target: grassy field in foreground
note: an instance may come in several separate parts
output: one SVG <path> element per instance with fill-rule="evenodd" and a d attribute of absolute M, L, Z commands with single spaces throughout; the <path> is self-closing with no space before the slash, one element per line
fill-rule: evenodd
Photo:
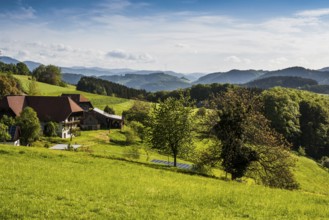
<path fill-rule="evenodd" d="M 95 107 L 99 108 L 102 110 L 104 109 L 106 105 L 108 105 L 114 109 L 116 114 L 121 114 L 123 110 L 127 110 L 128 109 L 132 106 L 134 101 L 126 99 L 115 97 L 99 95 L 80 91 L 77 91 L 75 86 L 69 85 L 66 87 L 61 87 L 48 84 L 39 82 L 37 82 L 38 90 L 40 91 L 40 95 L 49 96 L 57 96 L 62 94 L 63 93 L 67 93 L 71 94 L 74 93 L 78 93 L 83 95 L 89 99 Z M 25 91 L 28 91 L 28 86 L 30 82 L 30 81 L 27 76 L 18 75 L 14 75 L 16 78 L 20 80 L 23 87 Z"/>
<path fill-rule="evenodd" d="M 311 179 L 318 175 L 317 181 L 329 180 L 329 176 L 327 172 L 311 174 L 321 168 L 303 157 L 295 172 L 301 172 L 308 177 L 296 176 L 304 182 L 300 191 L 293 191 L 273 189 L 260 186 L 221 180 L 180 173 L 173 169 L 164 169 L 160 166 L 110 159 L 100 158 L 81 152 L 54 151 L 40 148 L 14 147 L 0 145 L 0 219 L 60 219 L 190 219 L 327 219 L 329 215 L 327 185 L 319 185 L 315 192 L 309 191 L 314 183 Z M 300 170 L 302 167 L 310 171 Z"/>

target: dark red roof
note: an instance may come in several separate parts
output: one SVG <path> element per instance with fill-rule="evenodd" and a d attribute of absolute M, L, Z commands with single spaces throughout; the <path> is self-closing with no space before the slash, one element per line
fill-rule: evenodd
<path fill-rule="evenodd" d="M 69 97 L 60 97 L 38 96 L 6 96 L 1 102 L 0 108 L 7 110 L 10 109 L 18 116 L 19 116 L 23 109 L 27 106 L 33 108 L 36 112 L 40 121 L 48 121 L 61 122 L 66 120 L 72 113 L 76 113 L 83 112 L 83 109 Z"/>
<path fill-rule="evenodd" d="M 80 94 L 62 94 L 61 96 L 65 97 L 69 97 L 74 101 L 77 103 L 82 102 L 90 102 L 87 98 Z"/>
<path fill-rule="evenodd" d="M 17 116 L 19 116 L 22 111 L 26 105 L 25 100 L 25 96 L 7 96 L 3 98 L 0 103 L 0 109 L 8 110 L 12 110 L 13 113 Z"/>

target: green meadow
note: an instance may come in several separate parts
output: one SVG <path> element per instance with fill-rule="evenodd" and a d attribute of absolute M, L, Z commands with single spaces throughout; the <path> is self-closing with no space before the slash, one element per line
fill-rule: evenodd
<path fill-rule="evenodd" d="M 240 182 L 225 180 L 223 170 L 214 170 L 214 176 L 203 176 L 189 171 L 152 163 L 151 159 L 172 160 L 172 158 L 145 149 L 145 145 L 138 140 L 133 146 L 127 146 L 125 140 L 125 129 L 117 130 L 82 131 L 80 136 L 73 138 L 72 143 L 81 144 L 82 148 L 77 151 L 58 151 L 45 148 L 45 145 L 51 146 L 57 143 L 68 143 L 69 140 L 57 138 L 43 138 L 31 147 L 16 147 L 0 144 L 0 219 L 329 219 L 329 172 L 321 167 L 314 161 L 304 157 L 296 156 L 296 166 L 293 171 L 297 180 L 300 185 L 300 189 L 292 191 L 270 188 L 255 184 L 251 181 L 244 181 Z M 107 105 L 113 107 L 118 114 L 132 106 L 133 101 L 115 97 L 111 97 L 79 92 L 90 99 L 95 107 L 102 109 Z M 37 82 L 41 95 L 57 96 L 63 93 L 77 93 L 74 86 L 69 86 L 64 88 Z M 27 76 L 14 76 L 20 79 L 26 91 L 29 83 Z M 202 139 L 196 141 L 197 148 L 201 148 L 210 142 Z M 139 158 L 131 158 L 131 148 L 138 149 Z M 189 161 L 179 160 L 178 162 L 190 163 Z"/>
<path fill-rule="evenodd" d="M 301 190 L 293 191 L 267 188 L 262 186 L 221 180 L 221 179 L 206 177 L 179 172 L 179 170 L 152 164 L 106 157 L 97 157 L 93 153 L 81 152 L 57 151 L 43 148 L 27 147 L 15 147 L 0 145 L 0 219 L 149 219 L 293 219 L 327 219 L 329 215 L 329 199 L 328 184 L 329 174 L 308 159 L 299 157 L 295 173 L 302 186 Z M 108 145 L 109 150 L 114 146 Z"/>
<path fill-rule="evenodd" d="M 62 87 L 51 85 L 45 83 L 37 82 L 37 85 L 40 95 L 49 96 L 57 96 L 63 94 L 61 93 L 66 93 L 70 94 L 74 93 L 78 93 L 83 95 L 90 100 L 94 106 L 102 110 L 104 109 L 106 105 L 110 106 L 114 109 L 116 114 L 121 114 L 123 110 L 127 110 L 128 109 L 132 106 L 134 101 L 126 99 L 101 95 L 94 94 L 80 91 L 77 91 L 75 86 L 69 85 L 66 87 Z M 15 75 L 16 78 L 20 80 L 24 90 L 28 92 L 28 87 L 30 82 L 29 78 L 26 76 L 19 75 Z"/>

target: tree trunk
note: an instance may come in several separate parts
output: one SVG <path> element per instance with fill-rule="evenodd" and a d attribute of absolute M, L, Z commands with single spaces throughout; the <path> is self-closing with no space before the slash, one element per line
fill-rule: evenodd
<path fill-rule="evenodd" d="M 177 157 L 176 159 L 177 156 L 174 152 L 174 167 L 177 167 Z"/>

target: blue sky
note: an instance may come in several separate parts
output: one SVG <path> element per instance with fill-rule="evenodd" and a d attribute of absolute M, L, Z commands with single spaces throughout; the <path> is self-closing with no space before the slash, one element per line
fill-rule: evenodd
<path fill-rule="evenodd" d="M 224 0 L 154 0 L 45 0 L 0 0 L 0 49 L 3 55 L 9 56 L 22 60 L 30 60 L 62 66 L 95 66 L 107 68 L 126 68 L 156 70 L 171 70 L 185 73 L 226 71 L 232 69 L 279 69 L 291 66 L 303 66 L 309 68 L 316 69 L 329 66 L 329 2 L 322 0 Z"/>

